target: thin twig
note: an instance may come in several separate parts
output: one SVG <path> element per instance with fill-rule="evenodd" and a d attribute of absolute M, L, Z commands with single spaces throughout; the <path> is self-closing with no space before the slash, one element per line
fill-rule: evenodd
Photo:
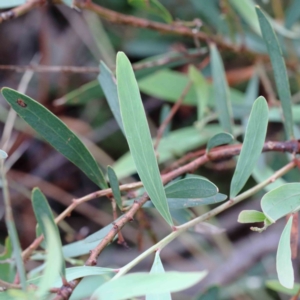
<path fill-rule="evenodd" d="M 28 0 L 23 4 L 16 7 L 10 10 L 0 13 L 0 23 L 16 18 L 27 13 L 37 7 L 38 7 L 42 6 L 47 3 L 47 0 Z"/>
<path fill-rule="evenodd" d="M 29 64 L 31 65 L 0 65 L 0 70 L 5 71 L 12 71 L 22 73 L 27 71 L 31 71 L 37 73 L 84 73 L 94 73 L 98 74 L 100 72 L 99 67 L 73 66 L 56 66 Z M 173 51 L 155 60 L 149 61 L 144 61 L 133 64 L 133 69 L 137 71 L 147 68 L 153 68 L 158 66 L 162 66 L 182 59 L 191 60 L 200 56 L 206 53 L 208 49 L 202 48 L 194 51 L 178 52 Z"/>
<path fill-rule="evenodd" d="M 199 223 L 206 221 L 214 216 L 215 216 L 236 204 L 248 198 L 259 191 L 267 185 L 273 182 L 280 177 L 281 177 L 296 166 L 296 162 L 292 161 L 282 168 L 273 174 L 272 176 L 236 197 L 231 199 L 212 210 L 192 220 L 181 225 L 176 227 L 174 231 L 167 236 L 162 240 L 148 249 L 136 258 L 126 265 L 120 269 L 113 279 L 115 279 L 127 273 L 130 269 L 136 265 L 146 257 L 155 251 L 160 250 L 172 241 L 177 237 L 183 232 L 193 227 Z"/>
<path fill-rule="evenodd" d="M 122 14 L 109 9 L 105 8 L 94 3 L 90 0 L 76 0 L 75 3 L 76 6 L 81 9 L 85 9 L 93 11 L 101 17 L 106 20 L 113 23 L 117 24 L 133 26 L 139 28 L 143 28 L 157 31 L 161 33 L 168 34 L 172 34 L 184 36 L 198 39 L 198 40 L 207 42 L 209 41 L 214 42 L 222 48 L 230 50 L 236 52 L 246 52 L 250 55 L 258 55 L 250 50 L 244 51 L 246 50 L 238 46 L 229 43 L 218 37 L 209 36 L 205 33 L 200 31 L 196 31 L 190 28 L 178 23 L 167 24 L 151 21 L 133 16 Z"/>
<path fill-rule="evenodd" d="M 167 126 L 174 116 L 182 104 L 191 87 L 192 87 L 192 83 L 190 80 L 185 87 L 182 93 L 179 98 L 173 106 L 168 115 L 162 123 L 158 129 L 156 139 L 154 145 L 154 149 L 156 150 Z"/>
<path fill-rule="evenodd" d="M 0 279 L 0 285 L 2 288 L 11 289 L 21 289 L 21 285 L 19 284 L 10 283 Z"/>
<path fill-rule="evenodd" d="M 209 153 L 209 157 L 204 155 L 187 164 L 162 176 L 162 180 L 164 184 L 181 175 L 189 172 L 198 168 L 202 165 L 209 161 L 212 161 L 220 159 L 227 159 L 239 154 L 241 149 L 242 145 L 228 145 L 230 146 L 225 146 L 214 149 Z M 111 189 L 106 189 L 104 190 L 96 191 L 81 198 L 73 200 L 72 204 L 63 211 L 59 216 L 55 218 L 55 222 L 58 223 L 62 220 L 71 215 L 72 211 L 79 205 L 93 199 L 113 194 Z M 271 142 L 271 141 L 264 143 L 263 152 L 274 151 L 280 152 L 299 153 L 298 141 L 292 140 L 293 141 L 281 142 Z M 37 249 L 43 240 L 43 236 L 38 237 L 40 238 L 35 239 L 31 245 L 27 249 L 23 251 L 22 256 L 24 261 L 28 260 L 33 251 Z M 142 186 L 142 182 L 137 182 L 135 183 L 120 185 L 120 191 L 126 191 L 136 189 Z M 120 229 L 132 218 L 122 218 L 116 224 Z M 136 203 L 129 209 L 130 217 L 133 209 L 133 216 L 139 208 Z M 126 220 L 124 224 L 122 222 Z"/>
<path fill-rule="evenodd" d="M 295 167 L 296 163 L 295 160 L 278 171 L 270 178 L 247 191 L 241 195 L 236 197 L 235 200 L 231 199 L 229 201 L 213 210 L 179 227 L 169 235 L 173 239 L 177 237 L 182 229 L 183 231 L 198 223 L 208 219 L 238 202 L 250 196 L 269 183 L 272 182 L 287 171 Z M 118 231 L 124 227 L 126 223 L 132 221 L 135 214 L 138 210 L 148 199 L 148 195 L 144 194 L 138 201 L 135 201 L 129 211 L 125 214 L 118 221 L 114 223 L 114 227 L 109 231 L 105 238 L 101 240 L 99 244 L 92 251 L 85 265 L 90 266 L 96 265 L 98 257 L 103 250 L 114 238 Z M 239 154 L 241 149 L 241 145 L 227 146 L 228 150 L 225 150 L 226 147 L 219 147 L 223 150 L 218 149 L 212 152 L 213 154 L 209 156 L 204 155 L 191 162 L 190 163 L 162 176 L 163 185 L 167 183 L 178 176 L 186 173 L 190 170 L 193 170 L 211 160 L 217 159 L 219 157 L 224 158 L 228 158 Z M 290 141 L 287 148 L 293 152 L 299 152 L 298 141 Z M 279 149 L 277 142 L 269 142 L 265 144 L 264 150 Z M 72 281 L 72 286 L 76 287 L 82 279 L 80 278 Z M 54 300 L 64 300 L 59 293 L 58 293 Z M 155 249 L 149 248 L 152 252 L 156 250 L 158 246 L 156 245 Z M 69 297 L 73 291 L 70 289 L 70 294 L 66 295 Z M 205 219 L 201 219 L 204 215 Z M 65 290 L 63 286 L 61 289 Z M 280 150 L 282 152 L 282 146 Z M 165 242 L 165 239 L 161 240 Z"/>

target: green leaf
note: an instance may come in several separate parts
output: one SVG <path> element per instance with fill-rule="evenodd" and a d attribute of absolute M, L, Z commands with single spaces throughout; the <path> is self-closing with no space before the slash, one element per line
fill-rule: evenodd
<path fill-rule="evenodd" d="M 160 126 L 168 116 L 171 110 L 170 106 L 168 104 L 164 104 L 161 109 L 160 114 L 160 121 L 159 119 Z M 162 136 L 165 137 L 169 134 L 171 129 L 171 125 L 172 121 L 170 121 L 165 128 Z"/>
<path fill-rule="evenodd" d="M 160 258 L 159 251 L 156 251 L 154 261 L 150 271 L 150 274 L 160 274 L 165 273 L 165 271 L 162 263 Z M 172 300 L 171 295 L 169 292 L 165 292 L 167 293 L 152 294 L 150 293 L 146 295 L 146 300 Z"/>
<path fill-rule="evenodd" d="M 300 183 L 287 183 L 265 194 L 262 198 L 261 203 L 261 207 L 263 212 L 272 223 L 276 222 L 279 219 L 285 216 L 290 213 L 297 212 L 300 208 Z"/>
<path fill-rule="evenodd" d="M 254 3 L 250 0 L 229 0 L 229 1 L 234 8 L 245 21 L 250 27 L 253 31 L 259 35 L 261 35 L 261 32 L 259 24 L 255 10 L 255 3 Z"/>
<path fill-rule="evenodd" d="M 41 299 L 48 293 L 48 291 L 53 285 L 59 274 L 62 267 L 61 266 L 63 263 L 63 259 L 61 255 L 61 244 L 59 236 L 57 235 L 57 231 L 56 229 L 46 215 L 43 220 L 46 231 L 47 241 L 47 250 L 46 263 L 45 270 L 41 279 L 36 295 Z"/>
<path fill-rule="evenodd" d="M 93 276 L 107 274 L 114 273 L 115 271 L 114 269 L 91 266 L 78 266 L 80 267 L 75 267 L 67 268 L 66 270 L 65 279 L 69 282 L 75 279 L 89 276 Z M 33 279 L 27 281 L 30 284 L 39 285 L 39 283 L 44 277 L 44 275 L 33 278 Z M 52 287 L 61 287 L 63 284 L 62 280 L 58 274 L 54 282 L 53 281 Z"/>
<path fill-rule="evenodd" d="M 213 196 L 217 194 L 218 190 L 217 186 L 208 180 L 199 178 L 191 177 L 192 178 L 187 178 L 175 181 L 175 182 L 169 185 L 165 189 L 165 191 L 167 198 L 197 198 L 205 198 Z"/>
<path fill-rule="evenodd" d="M 83 278 L 75 289 L 70 298 L 70 300 L 89 299 L 93 292 L 103 284 L 112 278 L 115 275 L 112 273 L 106 273 L 108 274 L 97 276 L 88 276 Z"/>
<path fill-rule="evenodd" d="M 120 192 L 118 179 L 114 170 L 111 166 L 108 166 L 107 171 L 108 176 L 112 191 L 114 198 L 120 210 L 122 210 L 122 205 L 121 192 Z"/>
<path fill-rule="evenodd" d="M 8 156 L 8 155 L 5 151 L 0 149 L 0 159 L 5 160 Z"/>
<path fill-rule="evenodd" d="M 163 274 L 136 273 L 125 275 L 114 280 L 111 280 L 103 285 L 92 294 L 92 299 L 106 299 L 108 294 L 110 300 L 114 300 L 129 299 L 127 298 L 142 296 L 149 293 L 156 294 L 170 292 L 176 292 L 192 286 L 201 280 L 206 276 L 206 271 L 201 272 L 188 273 L 176 272 L 167 272 Z"/>
<path fill-rule="evenodd" d="M 1 0 L 0 7 L 2 9 L 3 9 L 9 8 L 21 5 L 25 3 L 27 1 L 25 0 Z"/>
<path fill-rule="evenodd" d="M 171 15 L 167 9 L 157 0 L 128 0 L 128 3 L 136 7 L 141 8 L 148 12 L 156 15 L 160 17 L 167 23 L 172 23 L 173 19 Z"/>
<path fill-rule="evenodd" d="M 101 170 L 100 169 L 95 160 L 87 149 L 75 134 L 58 118 L 42 105 L 29 97 L 9 88 L 3 88 L 2 93 L 7 101 L 18 114 L 23 119 L 57 150 L 78 167 L 94 182 L 103 189 L 107 188 L 107 184 Z"/>
<path fill-rule="evenodd" d="M 94 99 L 98 99 L 103 98 L 104 94 L 99 84 L 98 80 L 94 80 L 92 81 L 87 83 L 83 85 L 79 88 L 72 90 L 71 92 L 56 100 L 54 102 L 55 105 L 80 105 L 85 104 L 90 101 Z"/>
<path fill-rule="evenodd" d="M 194 300 L 220 300 L 220 288 L 217 286 L 210 286 L 205 292 L 200 294 L 200 295 L 193 299 Z"/>
<path fill-rule="evenodd" d="M 294 285 L 294 272 L 292 264 L 291 255 L 290 239 L 292 224 L 293 216 L 291 216 L 288 221 L 281 235 L 278 247 L 276 258 L 276 268 L 278 276 L 279 281 L 281 285 L 287 288 L 292 289 Z"/>
<path fill-rule="evenodd" d="M 240 191 L 250 176 L 261 153 L 265 140 L 268 122 L 268 106 L 266 101 L 264 97 L 259 97 L 254 103 L 252 109 L 246 129 L 244 142 L 240 153 L 235 171 L 231 182 L 230 191 L 230 198 L 235 197 Z"/>
<path fill-rule="evenodd" d="M 198 121 L 202 120 L 206 112 L 209 94 L 209 87 L 208 83 L 203 75 L 192 65 L 190 65 L 189 68 L 189 77 L 192 82 L 193 82 L 195 89 L 197 97 L 197 99 Z"/>
<path fill-rule="evenodd" d="M 119 52 L 117 56 L 117 79 L 118 93 L 120 104 L 122 119 L 125 132 L 130 151 L 133 157 L 138 173 L 149 196 L 153 202 L 156 208 L 168 223 L 172 225 L 172 219 L 169 210 L 157 163 L 147 122 L 146 115 L 143 106 L 137 83 L 130 63 L 128 59 L 124 53 Z"/>
<path fill-rule="evenodd" d="M 120 128 L 125 135 L 124 130 L 122 122 L 122 119 L 120 111 L 120 106 L 118 96 L 117 88 L 116 84 L 116 80 L 109 68 L 106 66 L 104 62 L 100 62 L 100 73 L 98 77 L 98 79 L 105 95 L 108 103 L 113 114 Z"/>
<path fill-rule="evenodd" d="M 267 18 L 260 8 L 256 7 L 256 10 L 262 32 L 267 48 L 270 58 L 274 73 L 275 80 L 278 94 L 280 99 L 283 111 L 283 121 L 287 137 L 290 139 L 294 138 L 293 128 L 294 124 L 293 121 L 291 96 L 288 78 L 285 64 L 282 52 L 280 47 L 276 36 Z"/>
<path fill-rule="evenodd" d="M 294 287 L 291 289 L 286 288 L 281 285 L 279 281 L 275 280 L 267 280 L 266 283 L 266 287 L 274 291 L 286 294 L 292 296 L 296 295 L 298 292 L 300 288 L 300 284 L 298 283 L 294 284 Z"/>
<path fill-rule="evenodd" d="M 167 198 L 168 204 L 170 209 L 175 210 L 181 210 L 190 207 L 194 207 L 203 205 L 207 205 L 214 204 L 225 201 L 227 198 L 227 196 L 223 194 L 219 193 L 211 197 L 203 198 L 195 198 L 191 199 L 187 198 Z M 147 201 L 143 206 L 143 208 L 150 208 L 154 207 L 153 203 L 151 201 Z M 128 200 L 130 201 L 126 201 L 127 205 L 132 205 L 134 200 Z"/>
<path fill-rule="evenodd" d="M 13 256 L 13 250 L 11 241 L 9 237 L 8 236 L 5 240 L 5 249 L 3 253 L 0 253 L 0 279 L 1 279 L 8 282 L 13 282 L 15 275 L 15 269 L 14 264 L 9 261 Z M 7 263 L 4 262 L 7 261 Z"/>
<path fill-rule="evenodd" d="M 216 109 L 218 113 L 219 122 L 224 131 L 232 134 L 233 132 L 232 126 L 233 126 L 232 114 L 232 110 L 230 100 L 230 98 L 227 81 L 223 64 L 221 57 L 218 50 L 214 44 L 210 44 L 210 48 L 211 64 L 213 81 L 215 101 L 216 103 Z"/>
<path fill-rule="evenodd" d="M 51 223 L 51 227 L 55 230 L 58 241 L 57 241 L 60 245 L 58 249 L 60 253 L 61 261 L 62 261 L 61 266 L 62 268 L 60 272 L 64 277 L 65 275 L 65 264 L 63 259 L 62 248 L 62 244 L 60 238 L 59 231 L 57 226 L 55 223 L 51 208 L 50 207 L 46 198 L 39 188 L 34 188 L 32 191 L 32 197 L 31 197 L 34 213 L 40 229 L 45 238 L 46 242 L 46 248 L 50 247 L 48 246 L 49 242 L 45 225 L 44 219 L 46 218 L 49 223 Z"/>
<path fill-rule="evenodd" d="M 209 140 L 207 144 L 206 150 L 207 154 L 212 148 L 217 147 L 221 145 L 228 144 L 230 144 L 234 139 L 233 135 L 232 135 L 228 133 L 218 133 Z"/>
<path fill-rule="evenodd" d="M 262 212 L 254 210 L 245 210 L 241 212 L 240 213 L 238 217 L 238 222 L 241 223 L 248 223 L 265 222 L 263 221 L 267 218 L 266 217 Z"/>
<path fill-rule="evenodd" d="M 140 91 L 148 95 L 161 99 L 172 102 L 176 102 L 186 86 L 190 80 L 187 75 L 179 72 L 167 69 L 162 70 L 158 71 L 151 74 L 138 80 Z M 244 105 L 244 94 L 237 90 L 233 89 L 229 89 L 230 98 L 233 104 L 240 104 Z M 196 91 L 194 85 L 187 94 L 184 100 L 184 105 L 197 105 L 198 103 Z M 212 108 L 214 104 L 214 89 L 213 85 L 207 82 L 207 86 L 209 90 L 209 95 L 207 105 Z"/>
<path fill-rule="evenodd" d="M 291 3 L 287 9 L 285 13 L 285 25 L 287 28 L 291 28 L 294 24 L 295 22 L 299 20 L 300 16 L 300 4 L 299 0 L 295 0 L 291 2 Z"/>

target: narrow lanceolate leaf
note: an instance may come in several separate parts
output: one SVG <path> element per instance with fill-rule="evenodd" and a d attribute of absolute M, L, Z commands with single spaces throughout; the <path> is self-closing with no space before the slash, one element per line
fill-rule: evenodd
<path fill-rule="evenodd" d="M 203 75 L 192 65 L 190 65 L 189 68 L 189 77 L 192 82 L 193 82 L 195 89 L 197 97 L 197 99 L 198 121 L 202 120 L 205 114 L 207 109 L 207 105 L 210 92 L 208 83 Z"/>
<path fill-rule="evenodd" d="M 225 201 L 227 199 L 227 195 L 221 194 L 222 193 L 218 193 L 215 195 L 210 197 L 204 198 L 167 198 L 168 204 L 170 209 L 175 210 L 184 209 L 189 207 L 193 207 L 205 205 L 214 204 Z M 143 206 L 143 208 L 149 208 L 153 207 L 153 205 L 151 201 L 147 201 Z M 128 205 L 133 204 L 134 199 L 126 202 Z"/>
<path fill-rule="evenodd" d="M 79 168 L 95 183 L 102 188 L 107 188 L 107 184 L 103 175 L 102 172 L 91 154 L 75 134 L 58 118 L 42 105 L 29 97 L 14 90 L 7 88 L 3 88 L 2 93 L 7 101 L 18 114 L 23 119 L 48 142 L 58 151 L 62 154 Z"/>
<path fill-rule="evenodd" d="M 159 251 L 157 251 L 155 255 L 155 258 L 152 267 L 150 271 L 150 274 L 158 274 L 165 273 L 165 271 L 162 263 L 160 258 Z M 172 300 L 170 292 L 167 292 L 165 293 L 154 294 L 150 293 L 146 295 L 146 300 Z"/>
<path fill-rule="evenodd" d="M 228 144 L 232 142 L 234 138 L 233 135 L 226 133 L 219 133 L 211 138 L 207 144 L 206 151 L 207 152 L 209 152 L 212 148 L 217 147 L 221 145 Z"/>
<path fill-rule="evenodd" d="M 179 180 L 169 185 L 165 189 L 165 191 L 167 198 L 204 198 L 213 196 L 217 194 L 218 190 L 217 186 L 208 180 L 194 177 L 190 177 L 183 179 Z"/>
<path fill-rule="evenodd" d="M 261 201 L 261 206 L 263 212 L 271 222 L 274 222 L 288 214 L 298 211 L 300 208 L 300 183 L 288 183 L 272 190 L 264 195 Z"/>
<path fill-rule="evenodd" d="M 240 154 L 235 171 L 231 182 L 230 191 L 230 197 L 232 198 L 236 196 L 240 191 L 243 187 L 250 176 L 261 153 L 265 140 L 268 122 L 268 106 L 266 101 L 264 97 L 259 97 L 254 103 L 252 109 L 246 129 L 244 142 Z"/>
<path fill-rule="evenodd" d="M 137 83 L 130 62 L 124 53 L 119 52 L 117 56 L 117 81 L 118 93 L 123 124 L 129 148 L 135 163 L 138 173 L 149 196 L 153 202 L 156 208 L 169 224 L 173 224 L 169 210 L 155 155 L 145 113 Z"/>
<path fill-rule="evenodd" d="M 215 99 L 215 104 L 220 124 L 224 131 L 232 134 L 233 132 L 232 126 L 233 122 L 232 117 L 232 110 L 230 100 L 229 91 L 224 68 L 222 60 L 219 52 L 215 45 L 211 43 L 210 47 L 211 65 L 214 91 Z"/>
<path fill-rule="evenodd" d="M 60 274 L 61 273 L 64 277 L 65 275 L 65 264 L 63 258 L 62 250 L 62 245 L 61 241 L 59 237 L 59 231 L 57 226 L 55 223 L 53 215 L 50 207 L 46 198 L 39 188 L 34 188 L 32 192 L 32 204 L 36 219 L 38 223 L 40 230 L 44 236 L 46 241 L 46 246 L 48 249 L 49 245 L 49 242 L 45 225 L 44 219 L 47 218 L 48 222 L 51 223 L 51 227 L 55 230 L 58 241 L 56 242 L 60 243 L 59 251 L 62 259 L 61 270 Z"/>
<path fill-rule="evenodd" d="M 136 273 L 129 274 L 110 281 L 104 284 L 97 289 L 92 296 L 91 299 L 95 300 L 106 299 L 108 294 L 110 300 L 119 300 L 146 295 L 147 293 L 157 294 L 169 292 L 176 292 L 192 286 L 201 280 L 206 276 L 206 271 L 201 272 L 193 272 L 186 273 L 180 272 L 168 272 L 160 274 Z"/>
<path fill-rule="evenodd" d="M 115 172 L 111 166 L 108 166 L 107 171 L 108 176 L 112 191 L 114 198 L 117 204 L 120 209 L 121 211 L 122 209 L 122 205 L 121 192 L 120 192 L 118 179 L 115 173 Z"/>
<path fill-rule="evenodd" d="M 49 289 L 52 287 L 59 275 L 63 261 L 61 254 L 61 244 L 60 239 L 55 228 L 46 215 L 43 220 L 44 224 L 44 228 L 46 229 L 47 243 L 47 249 L 46 264 L 44 273 L 37 290 L 36 295 L 41 299 L 47 294 Z"/>
<path fill-rule="evenodd" d="M 261 212 L 253 210 L 245 210 L 241 212 L 238 217 L 238 222 L 241 223 L 249 223 L 264 222 L 264 221 L 266 218 L 266 216 Z"/>
<path fill-rule="evenodd" d="M 124 132 L 120 110 L 120 106 L 119 102 L 117 89 L 116 80 L 114 76 L 110 70 L 105 64 L 106 63 L 102 62 L 100 64 L 100 73 L 98 77 L 98 79 L 102 88 L 114 117 L 123 133 L 125 133 Z"/>
<path fill-rule="evenodd" d="M 286 133 L 288 138 L 290 139 L 294 138 L 293 127 L 292 105 L 290 89 L 286 68 L 281 48 L 280 47 L 276 36 L 274 31 L 271 26 L 267 18 L 260 8 L 256 7 L 256 10 L 258 17 L 261 29 L 267 48 L 270 58 L 274 73 L 275 80 L 278 94 L 280 99 L 283 111 L 283 121 Z"/>
<path fill-rule="evenodd" d="M 287 288 L 292 289 L 294 285 L 294 272 L 292 264 L 291 255 L 290 239 L 292 224 L 293 216 L 291 216 L 288 221 L 281 235 L 278 247 L 276 258 L 276 267 L 279 281 L 281 285 Z"/>

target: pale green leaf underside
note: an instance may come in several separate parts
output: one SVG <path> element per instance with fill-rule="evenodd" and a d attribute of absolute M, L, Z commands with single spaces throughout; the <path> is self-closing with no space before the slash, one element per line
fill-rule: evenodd
<path fill-rule="evenodd" d="M 117 81 L 118 93 L 123 124 L 128 144 L 139 175 L 147 192 L 154 204 L 156 208 L 168 223 L 171 225 L 173 224 L 169 210 L 154 151 L 146 117 L 139 90 L 130 62 L 124 53 L 119 52 L 117 56 Z"/>
<path fill-rule="evenodd" d="M 46 263 L 45 270 L 41 279 L 38 289 L 36 293 L 38 297 L 42 298 L 48 291 L 53 285 L 55 281 L 59 276 L 59 275 L 63 261 L 61 254 L 61 245 L 59 237 L 57 235 L 56 229 L 46 216 L 43 218 L 44 226 L 46 231 L 47 241 L 47 248 Z"/>
<path fill-rule="evenodd" d="M 27 96 L 9 88 L 3 88 L 2 93 L 7 101 L 18 114 L 23 119 L 49 143 L 58 151 L 78 167 L 94 182 L 101 188 L 107 188 L 107 184 L 103 175 L 98 165 L 93 157 L 84 145 L 74 133 L 59 119 L 47 109 L 36 101 Z"/>
<path fill-rule="evenodd" d="M 123 129 L 122 119 L 120 111 L 120 106 L 119 102 L 117 89 L 116 80 L 114 76 L 110 70 L 105 64 L 106 63 L 102 62 L 100 64 L 100 73 L 98 77 L 100 84 L 105 95 L 110 108 L 114 116 L 114 117 L 123 133 L 124 133 L 124 127 Z"/>
<path fill-rule="evenodd" d="M 288 214 L 300 210 L 300 183 L 288 183 L 272 190 L 264 195 L 261 201 L 261 206 L 263 212 L 271 222 L 274 222 Z"/>
<path fill-rule="evenodd" d="M 206 276 L 206 271 L 201 272 L 187 273 L 179 272 L 168 272 L 161 274 L 137 273 L 128 274 L 114 280 L 112 280 L 104 284 L 92 294 L 92 299 L 106 299 L 108 294 L 110 300 L 116 300 L 129 299 L 127 298 L 142 296 L 149 293 L 156 294 L 170 292 L 176 292 L 192 286 L 201 280 Z"/>
<path fill-rule="evenodd" d="M 53 214 L 46 198 L 39 188 L 34 188 L 32 191 L 32 195 L 31 199 L 34 212 L 37 222 L 41 232 L 44 236 L 47 244 L 47 249 L 49 246 L 49 242 L 45 225 L 44 219 L 47 218 L 47 222 L 51 224 L 51 227 L 55 230 L 57 238 L 57 243 L 59 243 L 60 244 L 59 251 L 62 263 L 61 266 L 62 267 L 60 273 L 65 276 L 65 264 L 63 258 L 62 250 L 62 245 L 60 237 L 58 228 L 54 220 Z"/>
<path fill-rule="evenodd" d="M 8 155 L 5 151 L 1 150 L 0 151 L 0 159 L 5 159 L 9 156 Z"/>
<path fill-rule="evenodd" d="M 165 189 L 165 191 L 167 198 L 192 198 L 190 199 L 197 198 L 205 198 L 213 196 L 218 193 L 218 188 L 211 182 L 205 179 L 190 177 L 192 178 L 187 178 L 175 181 L 175 182 L 169 185 Z"/>
<path fill-rule="evenodd" d="M 204 205 L 214 204 L 225 201 L 227 199 L 227 195 L 219 193 L 211 197 L 203 198 L 195 198 L 191 199 L 187 198 L 167 198 L 168 204 L 170 209 L 175 210 L 182 209 L 190 207 L 194 207 Z M 154 207 L 153 203 L 151 201 L 147 201 L 143 206 L 143 208 L 150 208 Z M 126 202 L 128 203 L 126 204 L 133 204 L 134 199 Z"/>
<path fill-rule="evenodd" d="M 238 217 L 238 222 L 241 223 L 249 223 L 264 222 L 264 221 L 266 218 L 266 216 L 261 212 L 253 210 L 245 210 L 241 212 Z"/>
<path fill-rule="evenodd" d="M 265 140 L 268 122 L 268 106 L 266 101 L 264 97 L 259 97 L 254 103 L 251 112 L 245 134 L 245 138 L 243 144 L 238 160 L 236 168 L 231 182 L 230 191 L 230 197 L 232 198 L 236 196 L 240 191 L 243 187 L 250 176 L 261 153 Z"/>
<path fill-rule="evenodd" d="M 276 259 L 276 267 L 279 281 L 281 285 L 287 288 L 292 289 L 294 285 L 294 272 L 292 264 L 291 255 L 290 239 L 292 224 L 293 216 L 291 216 L 288 221 L 281 235 L 278 247 Z"/>

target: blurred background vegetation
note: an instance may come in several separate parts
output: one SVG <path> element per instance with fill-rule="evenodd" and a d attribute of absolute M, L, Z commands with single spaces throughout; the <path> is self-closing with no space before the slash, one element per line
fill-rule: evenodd
<path fill-rule="evenodd" d="M 177 35 L 165 34 L 147 29 L 115 24 L 99 18 L 94 12 L 85 10 L 77 11 L 64 5 L 45 5 L 18 18 L 0 24 L 0 65 L 15 65 L 78 66 L 83 68 L 81 74 L 71 69 L 55 72 L 34 72 L 25 94 L 41 102 L 67 124 L 72 130 L 80 135 L 101 166 L 115 165 L 122 183 L 139 180 L 124 156 L 128 150 L 127 143 L 112 114 L 97 80 L 97 68 L 101 59 L 113 70 L 117 51 L 124 51 L 137 68 L 136 75 L 140 86 L 152 136 L 156 137 L 157 129 L 174 102 L 179 98 L 189 80 L 188 69 L 190 63 L 196 66 L 206 78 L 209 86 L 211 76 L 208 45 L 205 41 Z M 261 193 L 225 212 L 211 222 L 226 230 L 223 234 L 204 236 L 196 232 L 186 232 L 160 253 L 166 270 L 193 271 L 206 269 L 210 272 L 205 280 L 187 291 L 174 294 L 174 299 L 290 299 L 286 294 L 273 291 L 266 286 L 266 281 L 276 277 L 275 253 L 283 224 L 282 220 L 262 234 L 255 233 L 249 230 L 249 225 L 237 224 L 237 216 L 242 209 L 259 209 Z M 162 7 L 150 9 L 134 1 L 119 0 L 93 1 L 102 6 L 121 13 L 159 22 L 173 21 L 217 39 L 231 90 L 231 97 L 236 124 L 242 125 L 249 110 L 247 95 L 254 91 L 254 95 L 264 95 L 274 112 L 268 130 L 268 140 L 284 140 L 283 128 L 277 113 L 278 102 L 270 63 L 265 58 L 266 48 L 246 5 L 250 1 L 210 0 L 161 0 Z M 97 186 L 73 165 L 27 128 L 18 118 L 9 141 L 8 177 L 16 223 L 23 248 L 27 247 L 35 237 L 35 220 L 30 202 L 31 188 L 39 186 L 49 200 L 54 212 L 58 214 L 76 198 L 97 190 Z M 213 109 L 208 107 L 203 121 L 197 112 L 196 90 L 193 86 L 172 121 L 166 135 L 167 158 L 161 165 L 161 170 L 165 170 L 186 153 L 203 148 L 208 138 L 216 133 L 201 131 L 205 122 L 216 123 Z M 115 243 L 107 247 L 99 257 L 98 265 L 105 267 L 118 267 L 125 264 L 151 245 L 166 235 L 169 229 L 154 209 L 139 210 L 134 222 L 127 224 L 122 231 L 127 245 Z M 299 74 L 300 32 L 298 20 L 300 16 L 300 1 L 274 0 L 256 1 L 269 15 L 275 28 L 287 62 L 288 72 L 295 109 L 300 98 L 298 91 L 300 80 Z M 81 206 L 68 218 L 59 225 L 64 243 L 77 241 L 113 221 L 111 202 L 106 198 L 93 200 Z M 221 193 L 228 194 L 235 163 L 233 159 L 208 164 L 195 172 L 208 178 L 218 186 Z M 17 89 L 24 73 L 0 68 L 0 85 Z M 209 207 L 202 206 L 173 212 L 180 224 L 194 216 L 204 213 Z M 275 171 L 287 161 L 286 155 L 270 153 L 263 156 L 262 167 L 266 162 Z M 0 242 L 3 246 L 7 233 L 3 217 L 3 202 L 1 198 L 0 205 Z M 2 130 L 8 117 L 8 107 L 1 97 L 0 121 Z M 149 257 L 136 267 L 134 271 L 150 269 L 154 257 Z M 286 180 L 299 181 L 299 173 L 294 171 L 285 176 Z M 294 265 L 296 279 L 299 283 L 299 258 Z M 247 189 L 258 179 L 259 174 L 247 183 Z M 27 265 L 29 269 L 35 268 L 39 263 L 32 261 Z M 237 51 L 224 47 L 223 43 L 234 46 Z M 255 87 L 249 91 L 251 79 Z M 300 115 L 296 115 L 295 122 L 300 122 Z M 77 264 L 85 262 L 83 258 Z"/>

